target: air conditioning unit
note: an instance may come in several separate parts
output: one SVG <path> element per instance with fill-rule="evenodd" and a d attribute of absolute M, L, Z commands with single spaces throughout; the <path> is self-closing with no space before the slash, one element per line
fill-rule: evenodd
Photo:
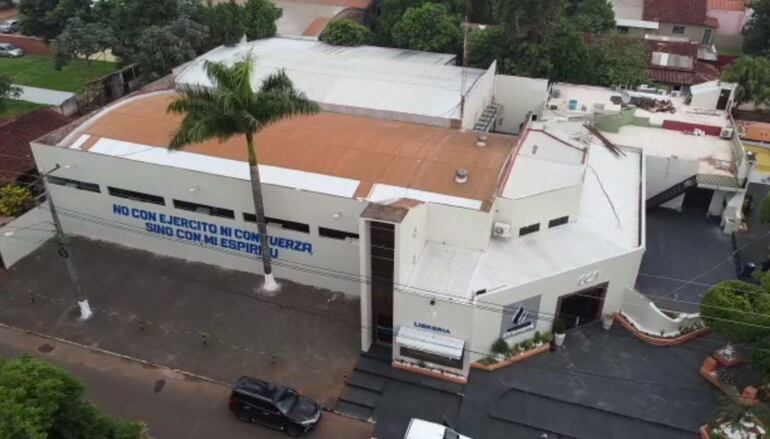
<path fill-rule="evenodd" d="M 493 226 L 493 236 L 501 238 L 508 238 L 512 237 L 511 229 L 511 225 L 507 223 L 501 222 L 495 222 Z"/>
<path fill-rule="evenodd" d="M 674 97 L 678 97 L 680 95 L 680 91 L 676 90 L 672 90 L 674 91 L 671 91 L 671 96 Z"/>
<path fill-rule="evenodd" d="M 728 140 L 733 138 L 734 134 L 734 129 L 731 127 L 726 127 L 722 129 L 720 133 L 720 138 Z"/>

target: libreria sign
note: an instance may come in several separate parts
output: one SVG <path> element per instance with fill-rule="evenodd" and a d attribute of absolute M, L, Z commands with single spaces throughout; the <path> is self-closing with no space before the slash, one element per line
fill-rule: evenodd
<path fill-rule="evenodd" d="M 113 214 L 130 218 L 139 219 L 145 222 L 145 230 L 151 233 L 197 244 L 222 248 L 255 255 L 262 255 L 259 233 L 247 230 L 220 225 L 198 220 L 115 204 L 113 204 Z M 270 236 L 271 257 L 279 259 L 279 248 L 313 255 L 312 243 L 280 237 Z"/>

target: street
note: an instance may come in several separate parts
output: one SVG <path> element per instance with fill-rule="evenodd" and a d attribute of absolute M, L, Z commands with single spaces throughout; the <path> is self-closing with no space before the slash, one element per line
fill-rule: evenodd
<path fill-rule="evenodd" d="M 226 407 L 230 389 L 225 385 L 198 379 L 167 368 L 156 367 L 72 344 L 58 342 L 50 339 L 0 326 L 0 356 L 15 357 L 26 353 L 59 366 L 86 383 L 87 397 L 105 412 L 122 418 L 142 421 L 148 424 L 151 436 L 158 439 L 173 438 L 286 438 L 285 434 L 255 425 L 245 424 L 235 419 Z M 372 437 L 373 425 L 338 416 L 331 413 L 324 413 L 324 417 L 317 430 L 306 436 L 312 438 L 368 439 Z"/>

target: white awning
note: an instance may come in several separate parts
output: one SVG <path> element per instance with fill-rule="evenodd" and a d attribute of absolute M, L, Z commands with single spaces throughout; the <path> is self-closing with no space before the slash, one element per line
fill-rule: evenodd
<path fill-rule="evenodd" d="M 462 358 L 465 341 L 460 339 L 427 331 L 401 326 L 395 341 L 401 346 L 420 351 L 437 355 L 451 359 L 458 360 Z"/>

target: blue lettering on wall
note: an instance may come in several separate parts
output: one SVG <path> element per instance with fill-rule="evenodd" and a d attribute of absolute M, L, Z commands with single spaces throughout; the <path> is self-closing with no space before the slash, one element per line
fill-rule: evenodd
<path fill-rule="evenodd" d="M 248 230 L 216 225 L 208 222 L 136 208 L 113 204 L 113 214 L 144 221 L 146 231 L 155 234 L 203 245 L 222 248 L 255 255 L 262 255 L 262 250 L 259 233 Z M 312 243 L 282 237 L 270 236 L 270 245 L 271 255 L 274 259 L 279 257 L 279 248 L 313 255 Z"/>
<path fill-rule="evenodd" d="M 415 321 L 414 323 L 414 327 L 427 330 L 444 334 L 451 334 L 451 331 L 448 329 L 431 325 L 420 322 Z"/>

